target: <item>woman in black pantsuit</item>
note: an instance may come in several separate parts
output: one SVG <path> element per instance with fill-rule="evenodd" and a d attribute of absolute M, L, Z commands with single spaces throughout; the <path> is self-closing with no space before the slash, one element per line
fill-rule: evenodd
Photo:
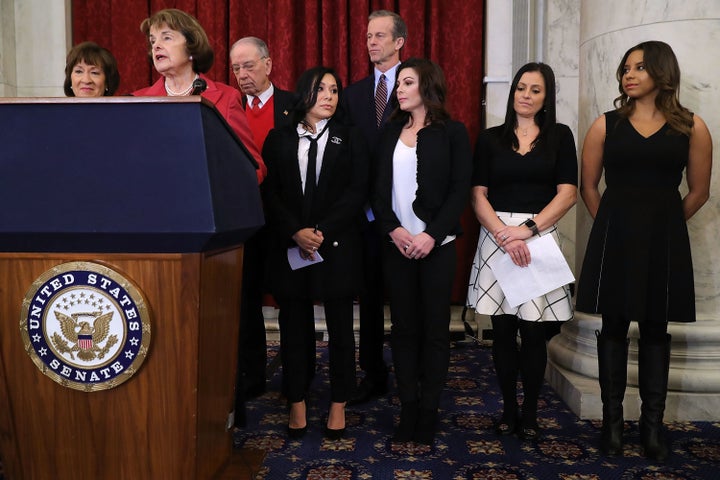
<path fill-rule="evenodd" d="M 299 439 L 307 430 L 305 398 L 308 380 L 313 373 L 307 371 L 306 353 L 309 345 L 315 341 L 312 310 L 314 302 L 321 301 L 324 305 L 329 338 L 331 401 L 325 433 L 328 438 L 335 439 L 342 437 L 345 431 L 345 405 L 355 385 L 355 351 L 353 327 L 353 300 L 360 282 L 360 223 L 368 188 L 368 160 L 364 140 L 356 129 L 342 125 L 335 116 L 341 87 L 341 81 L 331 69 L 316 66 L 302 74 L 295 89 L 299 99 L 291 126 L 271 130 L 264 144 L 263 153 L 268 169 L 264 192 L 267 224 L 270 234 L 268 262 L 270 289 L 280 308 L 279 318 L 283 371 L 290 408 L 288 432 L 291 437 Z M 293 270 L 289 262 L 289 251 L 296 251 L 308 266 Z"/>
<path fill-rule="evenodd" d="M 396 94 L 399 104 L 382 136 L 377 152 L 378 171 L 373 198 L 373 206 L 383 234 L 387 234 L 383 255 L 386 288 L 390 297 L 392 324 L 391 348 L 401 408 L 400 421 L 393 437 L 393 441 L 432 444 L 435 434 L 439 402 L 447 375 L 450 345 L 449 334 L 451 289 L 455 270 L 456 253 L 454 240 L 460 233 L 460 218 L 468 198 L 472 166 L 470 142 L 464 124 L 451 120 L 444 106 L 446 87 L 442 70 L 433 62 L 423 59 L 409 59 L 398 67 Z"/>

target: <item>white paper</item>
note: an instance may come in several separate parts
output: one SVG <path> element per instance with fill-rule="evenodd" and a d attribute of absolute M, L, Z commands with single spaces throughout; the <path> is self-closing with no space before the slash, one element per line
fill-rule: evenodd
<path fill-rule="evenodd" d="M 515 265 L 507 253 L 494 256 L 488 263 L 502 290 L 510 307 L 514 308 L 523 303 L 543 295 L 574 281 L 574 277 L 560 249 L 551 235 L 543 235 L 526 243 L 530 253 L 530 263 L 526 268 Z"/>
<path fill-rule="evenodd" d="M 308 259 L 302 257 L 300 247 L 292 247 L 288 249 L 287 255 L 290 266 L 293 271 L 298 269 L 320 263 L 324 260 L 323 259 L 317 250 L 314 253 L 314 260 Z"/>

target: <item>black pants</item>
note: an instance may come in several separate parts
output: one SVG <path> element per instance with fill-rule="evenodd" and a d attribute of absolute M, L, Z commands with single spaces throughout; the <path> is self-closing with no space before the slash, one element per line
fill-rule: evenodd
<path fill-rule="evenodd" d="M 359 360 L 360 368 L 366 372 L 367 377 L 377 383 L 384 383 L 387 377 L 387 368 L 383 359 L 384 337 L 384 287 L 382 265 L 381 235 L 377 229 L 377 222 L 370 222 L 363 231 L 363 268 L 364 282 L 359 298 L 360 329 L 359 340 Z"/>
<path fill-rule="evenodd" d="M 243 258 L 243 276 L 241 298 L 240 323 L 238 355 L 238 382 L 236 395 L 242 395 L 245 389 L 259 389 L 265 385 L 267 356 L 266 343 L 266 333 L 262 306 L 265 289 L 265 265 L 267 258 L 267 229 L 263 227 L 245 242 Z"/>
<path fill-rule="evenodd" d="M 407 259 L 397 251 L 396 246 L 389 242 L 384 248 L 384 263 L 386 284 L 389 291 L 392 323 L 391 347 L 400 402 L 418 402 L 421 409 L 437 410 L 448 372 L 450 349 L 450 336 L 449 332 L 451 292 L 456 263 L 456 249 L 454 241 L 433 250 L 426 258 L 419 260 Z"/>
<path fill-rule="evenodd" d="M 308 318 L 307 311 L 314 305 L 311 299 L 285 299 L 277 298 L 280 308 L 279 317 L 283 378 L 283 382 L 287 391 L 288 402 L 298 402 L 304 400 L 309 381 L 314 372 L 310 372 L 306 361 L 308 349 L 315 344 L 314 319 Z M 324 301 L 325 315 L 329 339 L 328 345 L 329 359 L 329 372 L 332 402 L 344 402 L 348 400 L 355 385 L 355 345 L 353 327 L 353 297 Z"/>

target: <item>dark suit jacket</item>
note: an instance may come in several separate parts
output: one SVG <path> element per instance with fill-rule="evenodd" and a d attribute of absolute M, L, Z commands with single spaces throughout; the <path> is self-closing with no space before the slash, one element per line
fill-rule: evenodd
<path fill-rule="evenodd" d="M 417 179 L 418 187 L 413 205 L 414 212 L 426 225 L 425 232 L 434 238 L 438 247 L 447 235 L 461 235 L 460 219 L 469 197 L 472 171 L 472 152 L 466 128 L 461 122 L 449 121 L 444 125 L 432 125 L 422 128 L 417 134 Z M 384 130 L 377 149 L 378 172 L 376 177 L 372 205 L 383 236 L 401 225 L 392 208 L 393 162 L 394 150 L 403 127 L 403 122 L 391 122 Z"/>
<path fill-rule="evenodd" d="M 292 92 L 280 89 L 273 84 L 274 89 L 273 93 L 274 109 L 274 128 L 278 128 L 284 126 L 289 125 L 291 121 L 291 112 L 295 102 L 295 96 Z M 245 94 L 241 94 L 243 107 L 247 109 L 247 97 Z"/>
<path fill-rule="evenodd" d="M 345 126 L 333 118 L 326 134 L 328 139 L 323 157 L 321 170 L 314 196 L 310 222 L 302 222 L 303 193 L 297 154 L 299 139 L 295 125 L 270 130 L 262 151 L 269 170 L 264 192 L 266 220 L 270 236 L 268 264 L 271 292 L 278 297 L 325 299 L 356 294 L 360 272 L 360 220 L 367 197 L 368 183 L 368 161 L 365 143 L 358 129 Z M 318 253 L 325 259 L 322 263 L 292 271 L 287 260 L 287 249 L 296 245 L 292 237 L 299 229 L 316 226 L 325 236 Z"/>
<path fill-rule="evenodd" d="M 371 75 L 345 88 L 342 94 L 342 107 L 349 123 L 359 128 L 362 132 L 370 149 L 374 149 L 379 137 L 379 130 L 376 123 L 374 96 L 375 84 L 374 75 Z M 385 124 L 395 107 L 396 101 L 396 97 L 392 95 L 384 111 L 381 127 Z M 392 90 L 393 86 L 388 84 L 388 89 Z"/>

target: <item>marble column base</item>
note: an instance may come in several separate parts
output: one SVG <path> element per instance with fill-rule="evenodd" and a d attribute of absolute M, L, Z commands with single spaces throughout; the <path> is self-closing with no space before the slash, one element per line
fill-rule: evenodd
<path fill-rule="evenodd" d="M 699 320 L 693 324 L 670 324 L 668 330 L 672 337 L 669 387 L 665 415 L 665 421 L 711 421 L 720 419 L 720 320 Z M 600 317 L 576 312 L 575 319 L 563 325 L 561 332 L 550 341 L 548 347 L 548 366 L 546 377 L 549 383 L 579 417 L 583 419 L 602 419 L 602 405 L 598 380 L 597 355 L 595 331 L 601 328 Z M 624 415 L 627 420 L 638 420 L 640 411 L 640 400 L 637 385 L 637 326 L 632 323 L 629 334 L 628 383 L 624 404 Z"/>

